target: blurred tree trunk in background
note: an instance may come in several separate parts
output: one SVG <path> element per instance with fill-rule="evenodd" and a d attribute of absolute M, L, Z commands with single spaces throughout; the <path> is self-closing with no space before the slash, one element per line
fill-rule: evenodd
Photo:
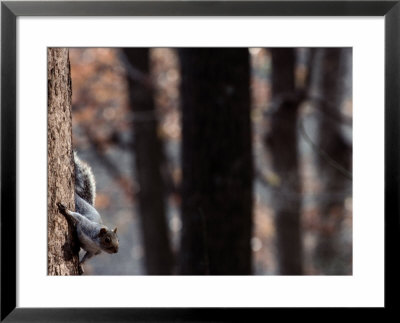
<path fill-rule="evenodd" d="M 180 248 L 179 274 L 240 275 L 252 274 L 251 262 L 252 206 L 252 180 L 253 174 L 251 128 L 250 122 L 249 57 L 248 49 L 180 49 L 179 53 L 181 65 L 182 129 L 182 232 Z"/>
<path fill-rule="evenodd" d="M 319 138 L 318 147 L 328 156 L 328 160 L 323 154 L 318 154 L 318 164 L 319 178 L 321 182 L 321 191 L 323 195 L 319 201 L 320 219 L 320 230 L 315 253 L 316 268 L 323 274 L 348 274 L 345 269 L 351 261 L 351 250 L 341 250 L 340 243 L 340 232 L 345 213 L 345 203 L 346 194 L 351 188 L 352 183 L 350 174 L 352 162 L 352 147 L 344 138 L 342 130 L 343 120 L 341 109 L 344 98 L 345 71 L 344 56 L 350 49 L 328 48 L 319 50 L 319 56 L 321 68 L 320 82 L 316 85 L 319 89 L 320 102 L 318 107 L 321 112 L 319 122 Z M 345 254 L 350 255 L 350 259 L 343 259 Z"/>
<path fill-rule="evenodd" d="M 166 215 L 165 187 L 161 172 L 163 157 L 162 143 L 158 135 L 158 124 L 155 111 L 152 85 L 150 81 L 149 60 L 149 49 L 143 48 L 125 48 L 123 51 L 128 61 L 127 72 L 130 96 L 130 103 L 133 114 L 133 127 L 136 171 L 140 188 L 138 198 L 145 254 L 145 262 L 147 274 L 154 275 L 161 275 L 172 274 L 173 257 L 168 230 Z"/>
<path fill-rule="evenodd" d="M 301 202 L 301 190 L 299 168 L 297 124 L 299 107 L 302 98 L 295 93 L 295 81 L 296 53 L 294 48 L 274 48 L 270 50 L 272 61 L 272 98 L 274 106 L 271 115 L 271 130 L 266 136 L 266 142 L 271 154 L 274 171 L 278 178 L 277 184 L 273 191 L 273 206 L 275 210 L 275 216 L 279 273 L 283 275 L 302 275 L 302 267 Z"/>
<path fill-rule="evenodd" d="M 48 275 L 78 275 L 78 261 L 79 249 L 73 229 L 62 214 L 58 211 L 57 203 L 60 202 L 72 210 L 75 210 L 74 195 L 74 167 L 72 159 L 72 131 L 71 98 L 72 92 L 68 48 L 48 48 L 48 131 L 47 135 L 48 147 L 48 192 L 47 196 L 48 208 Z"/>

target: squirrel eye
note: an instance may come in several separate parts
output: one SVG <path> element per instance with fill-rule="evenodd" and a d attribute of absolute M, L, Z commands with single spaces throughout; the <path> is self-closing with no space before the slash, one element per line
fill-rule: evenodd
<path fill-rule="evenodd" d="M 111 241 L 110 237 L 106 237 L 105 240 L 106 243 L 110 243 Z"/>

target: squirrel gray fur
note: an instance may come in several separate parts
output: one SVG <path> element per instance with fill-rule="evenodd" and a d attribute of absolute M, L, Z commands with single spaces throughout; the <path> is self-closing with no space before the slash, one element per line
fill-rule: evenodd
<path fill-rule="evenodd" d="M 81 265 L 86 261 L 94 256 L 99 254 L 103 251 L 110 253 L 117 253 L 119 242 L 117 235 L 117 228 L 111 230 L 103 224 L 100 215 L 94 206 L 95 202 L 96 188 L 95 179 L 92 170 L 88 164 L 80 160 L 75 151 L 74 153 L 75 177 L 75 204 L 76 212 L 69 210 L 61 203 L 57 203 L 60 211 L 69 220 L 73 223 L 76 229 L 78 238 L 80 242 L 80 247 L 86 251 L 86 252 L 79 264 Z"/>

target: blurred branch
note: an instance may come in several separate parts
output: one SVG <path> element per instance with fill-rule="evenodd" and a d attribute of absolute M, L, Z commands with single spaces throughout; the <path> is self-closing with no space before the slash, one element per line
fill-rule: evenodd
<path fill-rule="evenodd" d="M 256 179 L 265 187 L 266 187 L 270 190 L 276 191 L 281 193 L 287 200 L 299 200 L 316 198 L 319 200 L 327 200 L 325 201 L 342 199 L 352 194 L 352 189 L 336 191 L 322 192 L 315 192 L 305 193 L 303 192 L 299 193 L 290 190 L 286 188 L 282 188 L 280 185 L 276 185 L 270 182 L 265 176 L 261 170 L 256 167 L 255 172 Z"/>
<path fill-rule="evenodd" d="M 312 140 L 308 135 L 305 130 L 303 119 L 301 116 L 299 119 L 298 125 L 300 132 L 303 136 L 304 138 L 319 155 L 332 167 L 336 169 L 339 172 L 345 177 L 350 180 L 352 180 L 352 173 L 350 172 L 337 162 L 327 153 L 316 144 L 312 141 Z"/>
<path fill-rule="evenodd" d="M 330 102 L 324 98 L 322 97 L 311 96 L 307 96 L 307 100 L 313 103 L 318 103 L 314 105 L 320 112 L 325 114 L 326 115 L 331 119 L 335 120 L 335 122 L 344 123 L 348 125 L 352 126 L 352 118 L 351 118 L 347 116 L 342 113 L 336 111 L 334 103 Z M 331 111 L 335 111 L 336 112 L 331 112 Z"/>
<path fill-rule="evenodd" d="M 330 112 L 329 107 L 334 105 L 324 99 L 316 97 L 308 97 L 305 91 L 301 90 L 293 93 L 283 93 L 277 96 L 273 103 L 272 109 L 269 109 L 268 113 L 265 114 L 268 116 L 272 116 L 276 113 L 279 106 L 284 102 L 296 102 L 299 104 L 306 101 L 318 102 L 322 102 L 322 104 L 317 104 L 315 105 L 321 113 L 323 113 L 329 117 L 330 119 L 340 123 L 344 121 L 344 122 L 352 124 L 352 119 L 349 118 L 341 114 Z M 320 147 L 310 138 L 305 130 L 303 119 L 304 117 L 299 116 L 298 123 L 298 127 L 301 133 L 304 138 L 310 145 L 330 166 L 334 168 L 339 172 L 345 177 L 350 180 L 352 180 L 352 173 L 350 172 L 337 162 L 326 152 Z M 322 105 L 325 108 L 321 108 Z"/>
<path fill-rule="evenodd" d="M 328 117 L 335 122 L 339 123 L 343 123 L 349 126 L 352 126 L 352 118 L 347 116 L 342 113 L 332 112 L 330 111 L 335 111 L 335 107 L 333 103 L 321 97 L 307 95 L 305 91 L 299 90 L 294 93 L 284 93 L 278 96 L 269 104 L 268 108 L 264 108 L 264 116 L 269 116 L 273 114 L 283 101 L 289 101 L 298 100 L 304 102 L 308 101 L 313 104 L 313 108 L 324 114 Z"/>

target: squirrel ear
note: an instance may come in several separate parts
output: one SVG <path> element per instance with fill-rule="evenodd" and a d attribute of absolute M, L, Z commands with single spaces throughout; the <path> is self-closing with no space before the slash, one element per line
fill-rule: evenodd
<path fill-rule="evenodd" d="M 107 229 L 105 228 L 101 228 L 98 235 L 99 237 L 102 236 L 107 233 Z"/>
<path fill-rule="evenodd" d="M 115 233 L 117 233 L 117 227 L 114 227 L 116 228 L 112 231 Z"/>

